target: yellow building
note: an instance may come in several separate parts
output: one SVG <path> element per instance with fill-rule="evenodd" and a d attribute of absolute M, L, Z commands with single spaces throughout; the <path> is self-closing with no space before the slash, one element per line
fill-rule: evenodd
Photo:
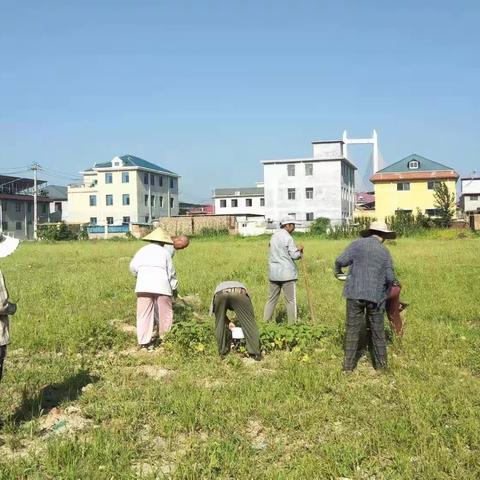
<path fill-rule="evenodd" d="M 459 175 L 451 168 L 416 154 L 413 154 L 377 172 L 370 179 L 375 187 L 375 216 L 379 219 L 383 219 L 388 216 L 394 215 L 396 211 L 404 211 L 416 214 L 418 209 L 424 214 L 431 216 L 437 216 L 437 211 L 434 204 L 434 193 L 436 185 L 441 182 L 445 183 L 450 191 L 456 195 L 456 185 Z"/>

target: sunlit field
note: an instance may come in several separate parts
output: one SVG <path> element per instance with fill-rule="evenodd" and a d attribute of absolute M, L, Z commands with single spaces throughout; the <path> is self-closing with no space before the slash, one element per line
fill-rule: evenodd
<path fill-rule="evenodd" d="M 366 357 L 351 376 L 341 373 L 343 325 L 345 310 L 341 284 L 333 275 L 333 261 L 349 242 L 302 238 L 316 323 L 325 327 L 323 335 L 289 350 L 269 350 L 262 362 L 249 361 L 236 351 L 221 361 L 215 350 L 212 319 L 207 314 L 214 287 L 223 280 L 234 279 L 244 282 L 250 291 L 259 324 L 267 294 L 267 264 L 268 238 L 246 239 L 199 239 L 174 257 L 183 298 L 175 307 L 178 335 L 192 336 L 182 343 L 173 338 L 151 354 L 136 349 L 134 278 L 128 271 L 129 260 L 143 244 L 138 241 L 108 241 L 47 244 L 23 243 L 14 255 L 0 262 L 13 298 L 19 298 L 19 311 L 11 321 L 12 339 L 0 388 L 0 415 L 4 423 L 0 433 L 0 479 L 292 479 L 479 479 L 480 472 L 480 238 L 459 238 L 455 234 L 445 239 L 403 239 L 388 244 L 404 291 L 403 299 L 409 303 L 405 336 L 389 343 L 389 372 L 376 374 Z M 302 271 L 298 284 L 299 322 L 311 323 Z M 195 341 L 197 321 L 205 338 Z M 284 321 L 283 303 L 279 305 L 278 323 Z"/>

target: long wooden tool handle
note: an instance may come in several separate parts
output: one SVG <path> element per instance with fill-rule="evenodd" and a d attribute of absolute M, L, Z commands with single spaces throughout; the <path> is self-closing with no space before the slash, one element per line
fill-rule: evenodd
<path fill-rule="evenodd" d="M 305 282 L 306 289 L 307 295 L 307 300 L 309 307 L 311 319 L 312 322 L 315 322 L 315 319 L 313 309 L 313 305 L 311 296 L 311 292 L 309 287 L 308 276 L 304 260 L 303 253 L 302 256 L 300 260 L 302 267 L 303 274 Z"/>

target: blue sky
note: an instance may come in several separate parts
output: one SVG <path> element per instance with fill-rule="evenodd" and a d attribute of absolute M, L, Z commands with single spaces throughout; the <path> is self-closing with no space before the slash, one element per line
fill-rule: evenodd
<path fill-rule="evenodd" d="M 83 168 L 129 152 L 182 174 L 181 191 L 183 200 L 208 202 L 213 187 L 248 186 L 262 179 L 261 159 L 310 156 L 312 140 L 339 139 L 345 128 L 351 136 L 367 136 L 376 128 L 386 165 L 414 152 L 456 168 L 462 176 L 480 170 L 479 128 L 480 124 L 480 2 L 476 1 L 282 1 L 152 1 L 134 0 L 33 1 L 1 3 L 0 25 L 0 174 L 37 161 L 56 176 L 43 174 L 51 183 L 65 184 Z M 370 151 L 361 145 L 349 148 L 364 177 Z"/>

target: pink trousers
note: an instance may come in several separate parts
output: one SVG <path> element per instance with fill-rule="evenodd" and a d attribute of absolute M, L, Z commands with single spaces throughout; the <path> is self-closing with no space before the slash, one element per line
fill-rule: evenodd
<path fill-rule="evenodd" d="M 161 336 L 170 330 L 172 325 L 173 320 L 172 297 L 165 295 L 160 295 L 149 293 L 137 293 L 137 333 L 138 343 L 141 345 L 149 344 L 152 339 L 155 316 L 155 306 L 157 306 L 159 327 L 159 335 Z"/>

